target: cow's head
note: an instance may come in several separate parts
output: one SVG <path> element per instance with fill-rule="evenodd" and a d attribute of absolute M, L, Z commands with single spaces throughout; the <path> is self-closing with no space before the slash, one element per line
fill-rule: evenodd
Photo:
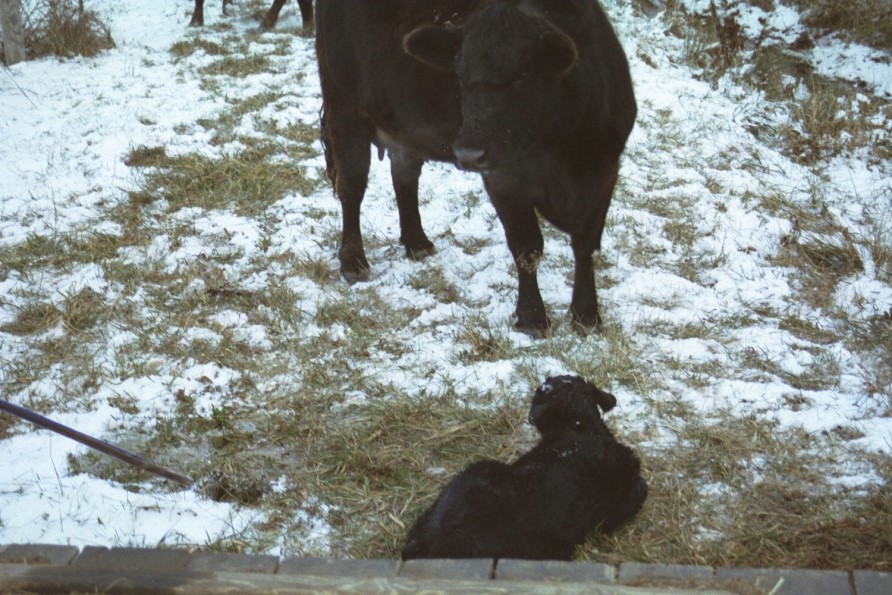
<path fill-rule="evenodd" d="M 462 169 L 485 172 L 495 170 L 520 158 L 541 140 L 552 111 L 561 109 L 558 101 L 561 78 L 573 70 L 578 60 L 577 46 L 572 40 L 543 19 L 498 1 L 474 16 L 461 28 L 422 26 L 404 37 L 404 51 L 431 67 L 455 73 L 460 81 L 463 123 L 454 145 L 455 158 Z"/>

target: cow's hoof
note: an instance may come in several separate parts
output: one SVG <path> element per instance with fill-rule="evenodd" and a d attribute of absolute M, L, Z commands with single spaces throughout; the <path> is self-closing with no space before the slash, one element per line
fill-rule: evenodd
<path fill-rule="evenodd" d="M 436 250 L 432 243 L 428 243 L 427 245 L 415 246 L 405 246 L 407 257 L 411 260 L 416 261 L 420 261 L 435 254 Z"/>
<path fill-rule="evenodd" d="M 363 282 L 368 280 L 370 276 L 370 272 L 368 268 L 360 267 L 359 268 L 349 269 L 341 268 L 340 272 L 342 277 L 351 285 L 359 282 Z"/>
<path fill-rule="evenodd" d="M 340 264 L 340 272 L 344 279 L 351 284 L 358 282 L 365 281 L 369 279 L 370 266 L 362 248 L 361 242 L 345 242 L 338 251 L 338 257 Z"/>
<path fill-rule="evenodd" d="M 571 311 L 571 324 L 574 331 L 583 336 L 587 336 L 593 333 L 600 334 L 603 329 L 603 323 L 601 318 L 595 311 L 594 315 L 590 315 L 582 317 L 577 315 Z"/>
<path fill-rule="evenodd" d="M 513 323 L 515 330 L 525 334 L 534 340 L 543 339 L 551 337 L 552 331 L 550 323 L 547 317 L 543 320 L 532 320 L 522 317 L 515 313 L 514 323 Z"/>

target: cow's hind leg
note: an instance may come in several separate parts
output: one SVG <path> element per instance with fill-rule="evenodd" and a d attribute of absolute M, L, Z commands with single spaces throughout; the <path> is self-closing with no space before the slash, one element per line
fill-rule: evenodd
<path fill-rule="evenodd" d="M 275 28 L 281 11 L 287 0 L 274 0 L 270 8 L 262 19 L 260 26 L 261 30 L 270 30 Z M 310 33 L 314 28 L 314 13 L 313 0 L 297 0 L 301 14 L 303 30 Z"/>
<path fill-rule="evenodd" d="M 537 269 L 544 247 L 544 242 L 534 208 L 530 203 L 519 201 L 514 203 L 509 199 L 500 198 L 500 193 L 495 192 L 491 184 L 487 184 L 488 192 L 505 231 L 507 242 L 515 262 L 518 275 L 518 297 L 514 325 L 516 329 L 529 335 L 535 339 L 550 336 L 550 324 L 540 292 L 537 277 Z"/>
<path fill-rule="evenodd" d="M 282 8 L 286 1 L 287 0 L 274 0 L 270 8 L 266 13 L 261 21 L 260 26 L 261 30 L 271 30 L 275 27 Z"/>
<path fill-rule="evenodd" d="M 399 149 L 389 151 L 391 166 L 391 174 L 399 213 L 401 230 L 400 241 L 404 246 L 408 257 L 413 260 L 419 260 L 434 253 L 436 249 L 423 230 L 419 211 L 418 196 L 419 179 L 424 160 Z"/>
<path fill-rule="evenodd" d="M 313 0 L 297 0 L 301 14 L 302 20 L 302 25 L 304 32 L 311 32 L 315 29 L 314 14 L 314 5 Z"/>
<path fill-rule="evenodd" d="M 365 256 L 360 226 L 360 208 L 367 185 L 371 154 L 371 138 L 368 125 L 361 118 L 347 117 L 331 118 L 329 113 L 323 113 L 322 133 L 328 176 L 332 183 L 342 208 L 342 236 L 338 254 L 342 276 L 350 283 L 366 280 L 369 274 L 369 264 Z"/>

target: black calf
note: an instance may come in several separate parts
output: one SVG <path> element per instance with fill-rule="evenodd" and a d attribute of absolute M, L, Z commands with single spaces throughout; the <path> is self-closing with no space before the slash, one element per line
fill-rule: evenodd
<path fill-rule="evenodd" d="M 422 514 L 408 533 L 401 558 L 472 558 L 571 559 L 577 546 L 596 528 L 607 533 L 613 532 L 636 514 L 646 499 L 647 485 L 640 475 L 640 462 L 630 448 L 617 442 L 600 417 L 599 408 L 606 412 L 615 406 L 616 398 L 576 376 L 561 376 L 549 379 L 537 389 L 530 411 L 530 420 L 543 436 L 537 446 L 510 465 L 490 460 L 474 463 L 450 481 L 430 508 Z"/>

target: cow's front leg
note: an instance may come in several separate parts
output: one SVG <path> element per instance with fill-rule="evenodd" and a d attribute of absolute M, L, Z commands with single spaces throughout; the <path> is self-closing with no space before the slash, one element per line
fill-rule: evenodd
<path fill-rule="evenodd" d="M 399 213 L 401 233 L 400 240 L 404 246 L 408 257 L 413 260 L 419 260 L 434 253 L 435 249 L 433 244 L 426 235 L 422 226 L 418 203 L 418 196 L 419 178 L 423 164 L 423 160 L 400 149 L 390 150 L 391 174 Z"/>
<path fill-rule="evenodd" d="M 575 328 L 584 334 L 601 329 L 602 321 L 598 312 L 598 305 L 592 263 L 592 255 L 594 243 L 594 234 L 586 232 L 585 237 L 572 236 L 571 240 L 575 261 L 574 283 L 570 308 L 571 321 Z"/>
<path fill-rule="evenodd" d="M 506 234 L 507 243 L 515 262 L 518 275 L 518 297 L 514 325 L 516 329 L 535 338 L 549 337 L 551 327 L 539 289 L 536 270 L 544 248 L 544 242 L 534 209 L 531 204 L 524 202 L 516 202 L 512 204 L 510 200 L 489 192 Z"/>
<path fill-rule="evenodd" d="M 551 326 L 545 308 L 538 285 L 537 272 L 538 263 L 542 253 L 542 249 L 530 249 L 523 247 L 516 251 L 512 250 L 518 274 L 518 297 L 514 325 L 516 329 L 536 339 L 547 337 L 551 335 Z"/>

